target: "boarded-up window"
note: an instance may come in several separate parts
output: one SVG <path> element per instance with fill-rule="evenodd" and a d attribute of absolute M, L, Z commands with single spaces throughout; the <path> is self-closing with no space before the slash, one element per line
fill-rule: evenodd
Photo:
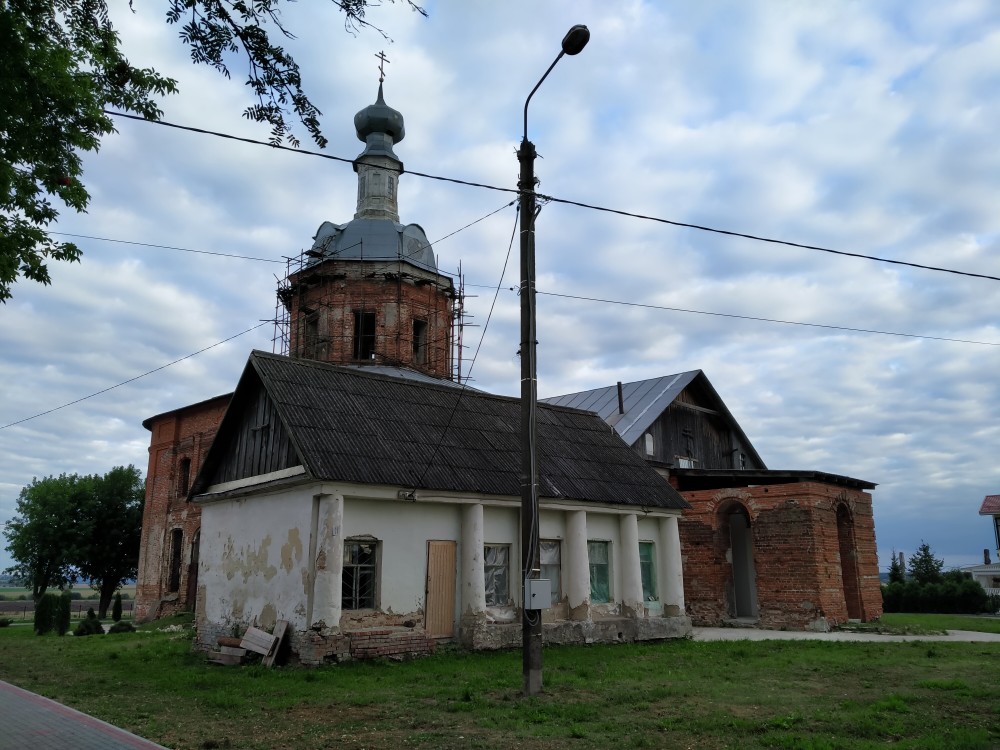
<path fill-rule="evenodd" d="M 658 600 L 655 565 L 655 548 L 653 543 L 649 542 L 639 542 L 639 556 L 642 588 L 644 601 L 650 602 Z"/>
<path fill-rule="evenodd" d="M 592 603 L 606 603 L 610 601 L 610 543 L 605 541 L 588 541 L 588 553 L 590 580 L 590 598 Z"/>
<path fill-rule="evenodd" d="M 561 598 L 561 565 L 560 542 L 556 540 L 540 540 L 540 577 L 550 580 L 551 590 L 551 605 L 557 604 Z"/>
<path fill-rule="evenodd" d="M 484 564 L 486 605 L 491 606 L 507 606 L 510 601 L 509 553 L 510 549 L 508 545 L 484 545 Z"/>
<path fill-rule="evenodd" d="M 413 363 L 422 365 L 427 363 L 427 337 L 428 325 L 426 321 L 413 319 L 412 344 Z"/>
<path fill-rule="evenodd" d="M 342 596 L 342 608 L 347 610 L 356 609 L 375 609 L 377 605 L 377 541 L 355 541 L 347 540 L 344 545 Z"/>
<path fill-rule="evenodd" d="M 183 533 L 182 529 L 174 529 L 171 533 L 171 550 L 168 589 L 170 593 L 175 593 L 179 591 L 181 578 L 182 552 Z"/>
<path fill-rule="evenodd" d="M 375 350 L 376 326 L 376 317 L 375 312 L 357 310 L 353 312 L 354 320 L 353 357 L 359 360 L 372 360 Z"/>
<path fill-rule="evenodd" d="M 305 317 L 303 335 L 303 356 L 306 358 L 318 358 L 319 354 L 319 316 L 317 312 L 313 312 Z"/>

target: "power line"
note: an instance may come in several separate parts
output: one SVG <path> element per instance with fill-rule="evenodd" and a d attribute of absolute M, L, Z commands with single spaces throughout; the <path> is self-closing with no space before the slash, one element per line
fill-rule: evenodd
<path fill-rule="evenodd" d="M 488 315 L 484 324 L 483 331 L 472 358 L 466 378 L 466 383 L 462 388 L 453 406 L 441 435 L 416 484 L 418 486 L 422 484 L 423 480 L 434 461 L 441 447 L 451 425 L 455 414 L 467 387 L 468 380 L 470 379 L 493 314 L 510 258 L 513 242 L 518 227 L 520 207 L 515 213 L 515 220 L 507 252 L 501 273 L 495 289 L 494 295 Z"/>
<path fill-rule="evenodd" d="M 179 251 L 223 257 L 275 263 L 284 263 L 282 259 L 273 259 L 201 250 L 156 244 L 87 235 L 50 231 L 49 234 L 68 237 L 85 239 L 138 246 Z"/>
<path fill-rule="evenodd" d="M 270 323 L 272 321 L 265 321 L 259 324 L 211 345 L 156 368 L 75 400 L 19 420 L 0 426 L 0 429 L 5 429 L 57 411 L 105 393 L 177 364 L 259 328 Z"/>
<path fill-rule="evenodd" d="M 838 250 L 821 246 L 795 242 L 667 219 L 560 198 L 539 193 L 538 199 L 641 220 L 759 242 L 810 250 L 848 257 L 974 278 L 1000 281 L 1000 277 L 904 261 L 859 253 Z M 189 126 L 185 126 L 161 120 L 148 120 L 140 116 L 108 110 L 104 110 L 105 114 L 217 137 L 330 160 L 353 164 L 355 160 L 314 151 L 273 144 L 267 142 Z M 497 186 L 414 171 L 407 171 L 408 174 L 429 179 L 502 192 L 517 193 L 517 189 Z"/>
<path fill-rule="evenodd" d="M 809 327 L 860 333 L 867 333 L 892 336 L 988 346 L 1000 346 L 999 342 L 988 342 L 887 331 L 823 324 L 801 322 L 725 313 L 689 309 L 582 296 L 536 290 L 537 294 L 569 299 L 650 309 L 729 318 L 762 322 Z"/>

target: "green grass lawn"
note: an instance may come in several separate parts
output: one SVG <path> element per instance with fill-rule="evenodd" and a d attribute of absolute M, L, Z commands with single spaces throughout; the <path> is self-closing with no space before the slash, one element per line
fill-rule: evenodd
<path fill-rule="evenodd" d="M 0 629 L 0 678 L 73 706 L 167 746 L 184 750 L 361 747 L 486 748 L 592 748 L 627 747 L 736 748 L 919 748 L 947 750 L 1000 747 L 1000 644 L 773 642 L 671 642 L 635 645 L 546 648 L 544 669 L 545 695 L 522 699 L 520 652 L 472 653 L 445 650 L 433 657 L 405 662 L 354 663 L 315 669 L 211 666 L 191 650 L 189 634 L 157 631 L 83 638 L 36 637 L 26 625 Z"/>
<path fill-rule="evenodd" d="M 1000 633 L 1000 617 L 938 614 L 909 614 L 896 613 L 883 615 L 880 621 L 890 628 L 898 631 L 919 634 L 952 630 L 961 630 L 994 633 Z"/>

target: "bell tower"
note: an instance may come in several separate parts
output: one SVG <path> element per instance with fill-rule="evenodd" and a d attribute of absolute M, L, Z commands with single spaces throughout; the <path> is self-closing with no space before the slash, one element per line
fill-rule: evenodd
<path fill-rule="evenodd" d="M 356 211 L 352 220 L 343 225 L 324 220 L 316 232 L 313 243 L 278 288 L 279 314 L 288 323 L 281 335 L 284 354 L 339 364 L 401 366 L 442 378 L 456 379 L 454 327 L 461 308 L 461 292 L 457 292 L 452 278 L 439 272 L 431 245 L 419 224 L 400 224 L 397 185 L 405 169 L 392 148 L 406 136 L 402 114 L 385 103 L 381 78 L 375 102 L 354 115 L 356 135 L 366 146 L 353 163 L 358 182 Z"/>

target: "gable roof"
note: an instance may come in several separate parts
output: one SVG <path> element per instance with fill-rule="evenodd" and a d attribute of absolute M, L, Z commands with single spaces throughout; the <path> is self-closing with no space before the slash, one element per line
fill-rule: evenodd
<path fill-rule="evenodd" d="M 241 423 L 240 404 L 249 403 L 251 393 L 263 388 L 309 478 L 320 481 L 335 481 L 517 497 L 520 493 L 520 400 L 372 372 L 256 351 L 251 354 L 228 411 L 193 487 L 194 494 L 205 493 Z M 539 404 L 537 413 L 539 496 L 648 507 L 682 509 L 689 505 L 662 477 L 593 414 L 579 410 Z"/>
<path fill-rule="evenodd" d="M 992 515 L 996 514 L 1000 515 L 1000 495 L 986 495 L 979 511 L 979 515 Z"/>
<path fill-rule="evenodd" d="M 736 433 L 745 449 L 761 467 L 765 465 L 745 434 L 701 369 L 651 379 L 622 384 L 622 394 L 625 413 L 619 414 L 618 392 L 617 385 L 542 399 L 544 403 L 592 411 L 596 413 L 616 430 L 628 445 L 634 445 L 688 385 L 696 384 L 706 395 L 713 406 L 732 431 Z"/>

